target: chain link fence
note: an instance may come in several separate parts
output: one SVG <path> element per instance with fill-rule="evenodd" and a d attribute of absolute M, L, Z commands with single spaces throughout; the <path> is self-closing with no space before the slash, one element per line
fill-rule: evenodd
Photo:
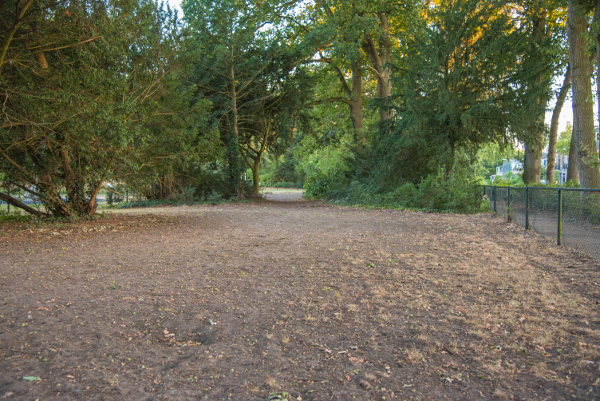
<path fill-rule="evenodd" d="M 483 195 L 490 203 L 491 208 L 498 216 L 527 229 L 531 229 L 545 237 L 555 239 L 558 245 L 565 245 L 578 250 L 600 260 L 600 189 L 523 187 L 483 186 Z"/>

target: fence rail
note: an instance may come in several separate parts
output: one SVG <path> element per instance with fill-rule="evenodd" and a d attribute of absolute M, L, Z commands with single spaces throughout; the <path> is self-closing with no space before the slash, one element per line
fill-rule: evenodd
<path fill-rule="evenodd" d="M 565 245 L 579 250 L 595 258 L 600 260 L 600 189 L 565 188 L 525 187 L 510 187 L 483 185 L 482 193 L 486 199 L 490 201 L 491 208 L 498 216 L 527 229 L 531 229 L 548 238 L 555 238 L 558 245 Z"/>

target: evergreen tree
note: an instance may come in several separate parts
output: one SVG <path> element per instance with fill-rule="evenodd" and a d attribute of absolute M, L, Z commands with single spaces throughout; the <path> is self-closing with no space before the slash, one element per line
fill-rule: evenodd
<path fill-rule="evenodd" d="M 241 0 L 225 0 L 221 1 L 191 0 L 184 5 L 184 15 L 194 34 L 193 42 L 194 52 L 202 55 L 195 67 L 194 83 L 198 85 L 198 98 L 208 98 L 212 103 L 212 116 L 227 152 L 227 161 L 231 195 L 242 199 L 243 195 L 242 176 L 246 165 L 253 170 L 254 198 L 258 193 L 258 171 L 262 156 L 269 146 L 276 141 L 279 131 L 276 124 L 283 96 L 284 81 L 289 72 L 294 68 L 299 58 L 286 49 L 291 40 L 287 35 L 288 31 L 276 25 L 285 14 L 286 7 L 275 3 L 252 3 Z M 269 24 L 274 24 L 271 29 L 264 28 Z"/>
<path fill-rule="evenodd" d="M 2 43 L 10 43 L 4 55 L 0 79 L 0 102 L 5 106 L 0 131 L 0 166 L 6 175 L 4 187 L 16 187 L 40 199 L 46 210 L 38 213 L 4 191 L 0 192 L 0 199 L 39 215 L 52 214 L 63 216 L 96 213 L 96 195 L 107 181 L 120 180 L 158 159 L 176 157 L 175 153 L 195 153 L 193 144 L 197 134 L 198 115 L 202 111 L 203 103 L 190 107 L 190 92 L 179 86 L 183 60 L 178 58 L 180 28 L 175 17 L 150 1 L 131 0 L 48 2 L 33 0 L 24 15 L 16 1 L 13 17 L 17 18 L 11 29 L 2 31 Z"/>
<path fill-rule="evenodd" d="M 384 137 L 380 145 L 380 154 L 385 185 L 409 181 L 416 183 L 442 165 L 448 172 L 452 168 L 457 151 L 466 151 L 473 155 L 480 146 L 487 143 L 510 144 L 509 127 L 520 127 L 523 120 L 520 110 L 524 98 L 519 82 L 524 73 L 520 61 L 527 50 L 527 32 L 512 18 L 510 5 L 503 1 L 445 1 L 429 10 L 408 45 L 410 51 L 407 57 L 410 61 L 406 69 L 398 69 L 394 80 L 399 93 L 396 111 L 398 116 L 392 137 L 388 139 Z"/>

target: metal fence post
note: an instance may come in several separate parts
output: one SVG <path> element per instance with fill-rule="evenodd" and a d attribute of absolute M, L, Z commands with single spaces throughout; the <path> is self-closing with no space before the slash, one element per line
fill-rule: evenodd
<path fill-rule="evenodd" d="M 558 188 L 558 211 L 557 216 L 558 214 L 557 231 L 557 245 L 561 246 L 562 234 L 562 202 L 563 204 L 562 192 L 561 188 Z"/>
<path fill-rule="evenodd" d="M 507 222 L 511 222 L 512 221 L 511 204 L 511 193 L 510 191 L 511 187 L 508 187 L 507 190 L 508 191 L 507 196 Z"/>
<path fill-rule="evenodd" d="M 528 230 L 529 230 L 529 200 L 528 187 L 525 187 L 525 229 Z"/>
<path fill-rule="evenodd" d="M 494 213 L 498 212 L 497 211 L 496 198 L 496 194 L 497 190 L 496 192 L 497 187 L 495 185 L 493 188 L 494 207 Z"/>

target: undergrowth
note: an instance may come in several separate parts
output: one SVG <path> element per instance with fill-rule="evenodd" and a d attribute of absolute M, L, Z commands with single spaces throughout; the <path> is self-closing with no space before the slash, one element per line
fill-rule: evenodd
<path fill-rule="evenodd" d="M 453 173 L 448 175 L 442 170 L 426 177 L 417 185 L 410 183 L 405 183 L 397 187 L 382 189 L 367 182 L 347 179 L 342 171 L 333 171 L 326 173 L 319 171 L 307 177 L 305 188 L 305 197 L 313 199 L 323 199 L 339 205 L 356 206 L 367 208 L 392 208 L 441 212 L 475 213 L 489 210 L 489 202 L 483 202 L 482 198 L 481 189 L 478 184 L 467 172 L 457 168 Z"/>

